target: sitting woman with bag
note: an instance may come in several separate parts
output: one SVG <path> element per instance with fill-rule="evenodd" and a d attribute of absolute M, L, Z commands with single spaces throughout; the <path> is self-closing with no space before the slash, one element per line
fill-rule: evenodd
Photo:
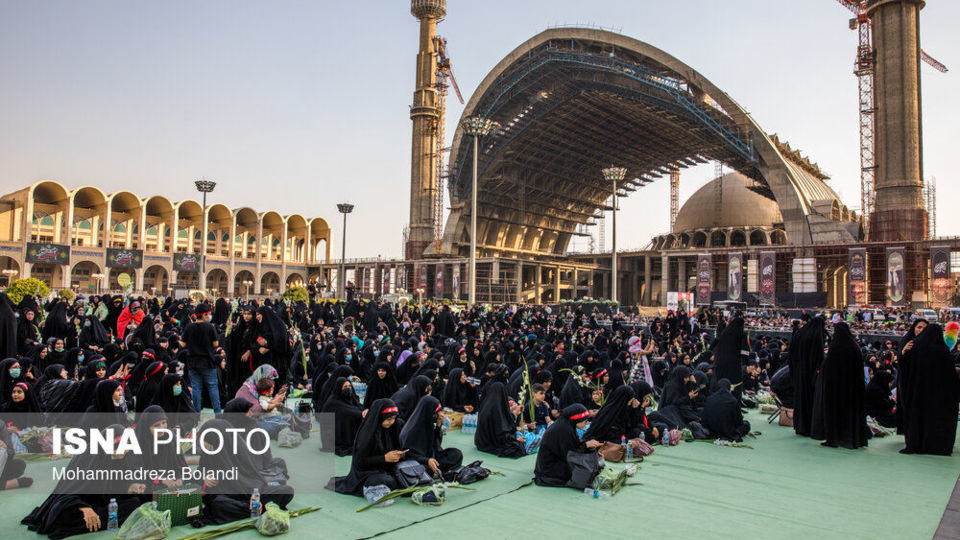
<path fill-rule="evenodd" d="M 463 459 L 463 453 L 457 448 L 442 449 L 443 432 L 441 428 L 445 414 L 439 401 L 433 396 L 424 396 L 420 400 L 416 408 L 400 432 L 400 444 L 410 451 L 405 458 L 415 460 L 427 468 L 430 474 L 438 474 L 442 477 L 446 477 L 451 471 L 460 467 Z"/>
<path fill-rule="evenodd" d="M 552 487 L 565 487 L 570 478 L 572 473 L 567 461 L 567 455 L 569 451 L 584 452 L 600 447 L 601 443 L 592 439 L 582 443 L 577 434 L 577 428 L 583 429 L 589 419 L 589 413 L 584 405 L 578 403 L 570 405 L 562 410 L 560 416 L 546 431 L 540 446 L 534 471 L 535 475 L 534 480 L 537 485 Z"/>
<path fill-rule="evenodd" d="M 516 418 L 521 412 L 520 406 L 508 401 L 505 388 L 503 382 L 493 382 L 485 391 L 479 410 L 477 429 L 475 435 L 475 443 L 478 450 L 499 456 L 516 459 L 527 455 L 524 439 L 518 434 Z"/>
<path fill-rule="evenodd" d="M 359 429 L 353 446 L 351 467 L 348 476 L 334 477 L 327 488 L 343 494 L 362 496 L 365 488 L 378 488 L 378 492 L 385 488 L 387 493 L 401 486 L 396 464 L 401 461 L 406 453 L 401 446 L 399 436 L 399 429 L 396 424 L 398 413 L 397 405 L 391 399 L 378 399 L 372 404 Z"/>
<path fill-rule="evenodd" d="M 619 444 L 624 437 L 631 438 L 636 435 L 636 430 L 631 429 L 632 419 L 632 410 L 639 408 L 640 403 L 630 386 L 620 386 L 613 393 L 600 410 L 583 436 L 585 440 L 594 439 L 602 442 L 607 441 Z"/>

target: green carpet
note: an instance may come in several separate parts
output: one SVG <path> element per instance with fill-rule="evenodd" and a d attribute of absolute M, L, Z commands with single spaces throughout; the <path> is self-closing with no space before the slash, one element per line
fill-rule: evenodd
<path fill-rule="evenodd" d="M 657 447 L 632 480 L 641 485 L 629 486 L 611 499 L 594 500 L 575 490 L 524 486 L 531 479 L 535 456 L 512 461 L 481 454 L 474 449 L 471 437 L 453 431 L 444 442 L 464 450 L 465 460 L 483 459 L 486 467 L 505 473 L 473 485 L 477 491 L 450 490 L 446 504 L 440 507 L 419 507 L 404 499 L 390 507 L 355 513 L 365 502 L 360 498 L 330 493 L 296 496 L 290 508 L 321 505 L 323 510 L 292 520 L 292 534 L 314 537 L 351 539 L 380 535 L 385 538 L 445 537 L 454 531 L 458 538 L 516 538 L 536 530 L 537 537 L 568 538 L 583 535 L 614 537 L 727 538 L 736 536 L 775 538 L 930 538 L 936 529 L 960 472 L 960 454 L 949 457 L 899 455 L 902 437 L 874 438 L 866 450 L 823 449 L 818 442 L 794 436 L 792 429 L 767 424 L 764 418 L 753 413 L 749 418 L 761 436 L 747 441 L 754 449 L 720 447 L 698 441 L 667 448 Z M 52 488 L 49 462 L 28 464 L 28 474 L 39 480 L 33 488 L 0 493 L 0 502 L 6 516 L 0 526 L 4 538 L 39 538 L 18 523 Z M 275 449 L 275 455 L 286 458 L 292 472 L 316 459 L 316 450 L 308 441 L 298 449 Z M 180 538 L 195 531 L 187 526 L 174 528 L 169 538 Z M 349 469 L 349 458 L 337 458 L 338 475 Z M 233 537 L 260 538 L 254 530 Z M 89 537 L 109 537 L 104 532 Z"/>

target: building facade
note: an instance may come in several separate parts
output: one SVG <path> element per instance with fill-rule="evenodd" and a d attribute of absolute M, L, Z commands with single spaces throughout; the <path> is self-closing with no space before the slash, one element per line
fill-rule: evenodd
<path fill-rule="evenodd" d="M 92 185 L 69 189 L 54 180 L 45 180 L 0 197 L 0 278 L 6 283 L 25 277 L 36 277 L 54 288 L 71 288 L 82 293 L 122 289 L 128 278 L 134 291 L 168 295 L 173 288 L 204 289 L 219 295 L 273 294 L 284 291 L 286 287 L 308 281 L 307 266 L 330 260 L 331 228 L 322 217 L 307 218 L 299 214 L 283 216 L 272 210 L 258 212 L 248 207 L 232 209 L 218 203 L 204 207 L 194 199 L 175 202 L 161 195 L 142 197 L 125 190 L 109 194 Z M 204 219 L 207 223 L 206 239 L 202 234 Z"/>

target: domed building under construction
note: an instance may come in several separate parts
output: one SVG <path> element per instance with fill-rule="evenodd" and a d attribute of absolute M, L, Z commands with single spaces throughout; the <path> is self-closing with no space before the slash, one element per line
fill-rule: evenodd
<path fill-rule="evenodd" d="M 871 214 L 865 217 L 850 209 L 828 185 L 828 178 L 815 163 L 763 128 L 742 106 L 696 70 L 666 52 L 631 37 L 593 28 L 552 28 L 528 39 L 496 64 L 469 97 L 448 149 L 443 132 L 446 89 L 456 87 L 436 24 L 447 14 L 445 0 L 412 0 L 411 9 L 421 28 L 413 98 L 410 221 L 403 260 L 356 262 L 339 277 L 337 265 L 324 265 L 316 270 L 325 282 L 353 281 L 364 295 L 375 296 L 400 290 L 435 298 L 472 299 L 468 284 L 475 283 L 476 301 L 549 303 L 585 297 L 612 298 L 623 304 L 665 305 L 670 292 L 696 291 L 698 304 L 725 299 L 790 306 L 837 306 L 855 304 L 935 304 L 947 301 L 929 285 L 952 276 L 931 275 L 929 260 L 960 250 L 960 239 L 928 240 L 920 151 L 918 42 L 900 39 L 874 40 L 884 69 L 876 69 L 876 149 Z M 655 181 L 676 184 L 686 168 L 712 163 L 725 173 L 698 190 L 676 213 L 670 232 L 653 238 L 646 249 L 628 252 L 568 254 L 571 241 L 620 199 Z M 879 2 L 869 9 L 873 32 L 889 38 L 916 23 L 922 3 Z M 476 255 L 476 280 L 469 279 L 470 254 Z"/>

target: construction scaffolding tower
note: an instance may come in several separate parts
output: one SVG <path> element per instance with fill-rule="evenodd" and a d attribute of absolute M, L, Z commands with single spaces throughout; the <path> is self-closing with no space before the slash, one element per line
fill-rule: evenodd
<path fill-rule="evenodd" d="M 936 238 L 936 177 L 931 177 L 929 181 L 924 186 L 923 192 L 924 204 L 927 210 L 928 224 L 928 238 Z"/>

